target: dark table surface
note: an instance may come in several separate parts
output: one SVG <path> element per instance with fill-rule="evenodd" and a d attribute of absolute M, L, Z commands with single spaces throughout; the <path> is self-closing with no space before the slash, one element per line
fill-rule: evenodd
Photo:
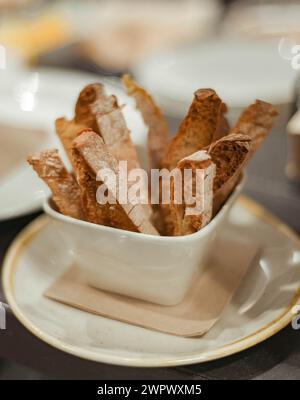
<path fill-rule="evenodd" d="M 42 342 L 26 330 L 16 319 L 11 312 L 7 312 L 7 330 L 0 330 L 0 358 L 10 360 L 25 365 L 54 378 L 85 379 L 192 379 L 300 379 L 300 331 L 293 330 L 290 325 L 279 333 L 259 345 L 235 355 L 217 361 L 181 367 L 150 369 L 119 367 L 83 360 L 60 351 Z M 277 126 L 251 162 L 248 169 L 248 176 L 245 193 L 262 204 L 289 225 L 300 234 L 300 186 L 290 183 L 283 174 L 286 160 L 286 136 L 284 126 Z M 2 264 L 3 257 L 9 245 L 19 231 L 31 221 L 37 214 L 0 223 L 0 260 Z M 5 301 L 1 287 L 0 288 L 0 301 Z M 176 122 L 171 121 L 172 128 Z"/>

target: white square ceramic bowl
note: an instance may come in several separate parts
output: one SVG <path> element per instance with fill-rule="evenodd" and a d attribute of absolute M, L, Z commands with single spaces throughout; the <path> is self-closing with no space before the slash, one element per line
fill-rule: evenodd
<path fill-rule="evenodd" d="M 75 262 L 83 272 L 89 284 L 94 287 L 163 305 L 174 305 L 181 302 L 190 286 L 196 271 L 201 272 L 210 253 L 218 232 L 222 227 L 234 202 L 242 188 L 244 180 L 243 178 L 226 203 L 212 221 L 200 231 L 190 235 L 175 237 L 163 237 L 131 232 L 95 224 L 75 219 L 61 214 L 52 207 L 50 199 L 44 201 L 44 211 L 52 218 L 57 221 L 59 230 L 65 240 L 69 250 L 74 252 Z"/>

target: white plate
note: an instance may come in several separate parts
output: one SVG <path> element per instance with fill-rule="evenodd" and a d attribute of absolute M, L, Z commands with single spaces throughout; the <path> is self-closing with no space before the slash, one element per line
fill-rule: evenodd
<path fill-rule="evenodd" d="M 217 92 L 230 108 L 241 108 L 248 105 L 258 98 L 276 105 L 290 103 L 293 97 L 293 89 L 297 71 L 292 68 L 291 62 L 282 58 L 279 53 L 277 41 L 265 42 L 224 39 L 219 38 L 205 43 L 158 54 L 145 60 L 136 67 L 134 71 L 137 80 L 149 89 L 166 112 L 170 115 L 182 117 L 191 102 L 193 93 L 196 89 L 210 87 L 216 90 Z"/>
<path fill-rule="evenodd" d="M 44 216 L 40 217 L 25 229 L 14 242 L 5 259 L 3 271 L 3 284 L 6 297 L 15 315 L 25 327 L 42 340 L 61 350 L 90 360 L 128 366 L 170 366 L 197 363 L 224 357 L 255 345 L 271 336 L 287 325 L 293 317 L 292 308 L 300 299 L 300 241 L 287 227 L 265 212 L 261 207 L 246 199 L 241 199 L 233 208 L 227 228 L 223 233 L 227 235 L 233 232 L 260 243 L 262 250 L 260 261 L 254 265 L 219 321 L 208 334 L 200 338 L 182 338 L 156 332 L 90 314 L 47 299 L 42 296 L 43 292 L 68 266 L 72 260 L 72 255 L 66 250 L 54 223 Z M 245 312 L 243 307 L 252 295 L 252 306 Z M 263 285 L 264 292 L 255 289 Z M 257 293 L 257 298 L 253 300 L 253 292 Z"/>
<path fill-rule="evenodd" d="M 61 148 L 55 135 L 54 124 L 55 119 L 61 116 L 72 117 L 76 100 L 81 89 L 89 83 L 102 81 L 106 86 L 107 92 L 116 94 L 121 104 L 128 104 L 123 110 L 128 126 L 132 130 L 133 140 L 137 142 L 145 137 L 145 128 L 139 115 L 134 110 L 133 100 L 129 98 L 111 81 L 106 80 L 96 75 L 79 73 L 55 69 L 41 69 L 37 71 L 26 71 L 22 70 L 12 73 L 0 74 L 0 126 L 4 124 L 10 126 L 31 129 L 41 129 L 45 132 L 44 138 L 38 146 L 39 150 L 54 147 Z M 47 192 L 45 185 L 39 180 L 24 159 L 17 165 L 0 178 L 0 221 L 19 216 L 38 210 L 41 206 L 44 197 Z M 13 144 L 8 151 L 12 154 L 15 150 Z M 0 158 L 1 150 L 4 151 L 0 140 Z M 36 146 L 32 145 L 32 151 L 36 151 Z"/>

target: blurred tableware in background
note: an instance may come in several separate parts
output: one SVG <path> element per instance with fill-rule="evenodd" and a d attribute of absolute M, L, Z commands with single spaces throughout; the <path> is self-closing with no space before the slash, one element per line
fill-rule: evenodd
<path fill-rule="evenodd" d="M 18 9 L 20 7 L 25 7 L 34 3 L 40 2 L 40 0 L 0 0 L 0 11 L 9 11 Z"/>
<path fill-rule="evenodd" d="M 89 57 L 98 64 L 108 69 L 116 71 L 129 69 L 137 62 L 149 55 L 161 50 L 175 47 L 182 44 L 198 40 L 213 32 L 221 15 L 220 2 L 215 0 L 183 0 L 169 1 L 164 0 L 157 2 L 149 0 L 106 1 L 98 2 L 98 7 L 94 11 L 94 18 L 97 17 L 97 27 L 93 35 L 82 44 L 82 51 L 84 55 Z"/>
<path fill-rule="evenodd" d="M 191 102 L 191 94 L 199 87 L 210 87 L 214 88 L 231 109 L 229 116 L 230 120 L 234 120 L 242 109 L 258 98 L 270 102 L 280 108 L 282 118 L 287 119 L 288 107 L 293 102 L 294 88 L 294 83 L 297 71 L 292 68 L 289 62 L 281 57 L 278 52 L 278 41 L 262 42 L 226 38 L 217 38 L 200 44 L 162 53 L 144 60 L 134 68 L 134 74 L 139 82 L 151 90 L 159 103 L 167 114 L 174 117 L 182 117 Z"/>
<path fill-rule="evenodd" d="M 39 149 L 44 140 L 44 133 L 41 129 L 25 128 L 15 122 L 15 126 L 11 124 L 11 125 L 0 124 L 1 145 L 0 152 L 0 181 L 3 178 L 13 170 L 23 163 L 29 153 Z"/>
<path fill-rule="evenodd" d="M 63 8 L 61 3 L 50 3 L 42 1 L 27 1 L 22 2 L 16 2 L 15 7 L 1 12 L 0 19 L 0 42 L 2 46 L 15 53 L 26 61 L 32 62 L 39 55 L 55 48 L 60 47 L 72 41 L 74 34 L 72 30 L 71 22 L 65 9 Z"/>
<path fill-rule="evenodd" d="M 166 0 L 154 2 L 150 0 L 129 0 L 75 1 L 65 0 L 52 2 L 39 1 L 21 2 L 17 12 L 8 12 L 1 15 L 0 36 L 0 43 L 17 52 L 31 62 L 41 55 L 58 48 L 75 43 L 77 47 L 76 51 L 102 68 L 111 71 L 120 72 L 132 67 L 135 63 L 144 57 L 163 49 L 173 48 L 181 44 L 188 43 L 204 37 L 213 32 L 219 24 L 222 10 L 220 0 L 175 0 L 171 2 Z"/>
<path fill-rule="evenodd" d="M 289 122 L 287 126 L 288 140 L 288 157 L 286 169 L 286 174 L 288 178 L 292 181 L 300 183 L 300 111 L 297 111 L 296 113 Z"/>
<path fill-rule="evenodd" d="M 285 37 L 300 38 L 300 27 L 299 23 L 300 17 L 300 5 L 299 1 L 291 0 L 277 1 L 279 0 L 257 1 L 250 0 L 246 1 L 236 1 L 230 6 L 223 24 L 224 32 L 237 36 L 245 35 L 245 36 L 258 39 L 265 38 L 278 38 Z"/>

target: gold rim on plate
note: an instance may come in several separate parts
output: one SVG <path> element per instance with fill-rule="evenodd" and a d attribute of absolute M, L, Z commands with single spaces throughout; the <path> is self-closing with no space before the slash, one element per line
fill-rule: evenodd
<path fill-rule="evenodd" d="M 13 278 L 18 259 L 21 251 L 42 228 L 49 223 L 49 216 L 42 215 L 35 220 L 22 231 L 16 238 L 10 247 L 4 259 L 2 274 L 4 293 L 9 304 L 16 318 L 33 334 L 40 339 L 58 349 L 85 359 L 113 364 L 126 366 L 147 367 L 177 366 L 182 365 L 199 363 L 219 359 L 240 352 L 256 345 L 269 338 L 287 326 L 292 320 L 295 315 L 292 311 L 293 307 L 300 303 L 300 286 L 296 291 L 291 302 L 278 317 L 258 330 L 247 336 L 216 349 L 198 354 L 183 354 L 175 359 L 158 360 L 147 358 L 142 360 L 139 358 L 120 356 L 109 354 L 96 354 L 91 351 L 78 348 L 78 347 L 66 344 L 42 331 L 32 324 L 19 307 L 14 296 L 14 291 Z M 271 225 L 286 236 L 291 239 L 300 250 L 300 239 L 294 231 L 280 220 L 274 216 L 256 202 L 244 196 L 240 196 L 237 203 L 261 220 Z"/>

